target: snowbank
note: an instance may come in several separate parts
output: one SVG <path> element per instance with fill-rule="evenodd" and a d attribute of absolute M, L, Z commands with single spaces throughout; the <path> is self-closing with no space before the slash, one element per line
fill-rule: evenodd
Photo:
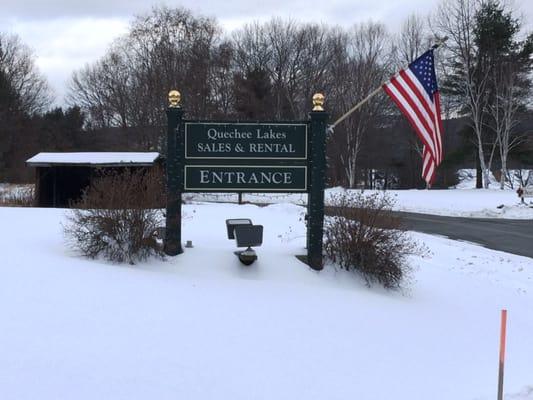
<path fill-rule="evenodd" d="M 193 240 L 194 247 L 177 257 L 135 266 L 120 266 L 84 259 L 65 249 L 60 224 L 64 216 L 63 210 L 0 208 L 2 259 L 0 266 L 1 363 L 0 368 L 0 396 L 3 400 L 44 399 L 323 399 L 383 399 L 482 400 L 495 398 L 497 378 L 499 311 L 504 307 L 509 310 L 506 391 L 512 399 L 531 399 L 533 347 L 533 260 L 493 251 L 476 246 L 421 234 L 412 234 L 432 251 L 425 257 L 412 257 L 417 273 L 410 289 L 406 294 L 366 288 L 361 281 L 328 265 L 322 273 L 313 272 L 292 256 L 304 252 L 305 230 L 301 208 L 288 203 L 264 207 L 223 204 L 191 204 L 184 207 L 183 240 Z M 243 267 L 232 253 L 235 244 L 225 238 L 225 218 L 248 217 L 265 227 L 264 246 L 258 249 L 259 260 L 250 267 Z"/>

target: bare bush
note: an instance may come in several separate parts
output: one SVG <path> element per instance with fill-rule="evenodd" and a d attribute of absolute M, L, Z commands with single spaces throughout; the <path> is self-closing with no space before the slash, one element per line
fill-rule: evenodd
<path fill-rule="evenodd" d="M 29 207 L 33 206 L 35 197 L 35 191 L 33 186 L 23 185 L 25 186 L 13 185 L 13 187 L 4 194 L 0 193 L 0 206 L 19 207 Z"/>
<path fill-rule="evenodd" d="M 359 273 L 370 287 L 373 283 L 378 283 L 389 289 L 398 289 L 407 281 L 411 270 L 406 256 L 419 253 L 421 249 L 408 235 L 405 231 L 401 230 L 402 222 L 400 218 L 392 212 L 393 200 L 387 195 L 377 194 L 365 195 L 361 193 L 347 192 L 334 197 L 331 201 L 330 216 L 325 222 L 325 232 L 324 249 L 327 257 L 343 269 Z"/>
<path fill-rule="evenodd" d="M 86 256 L 93 258 L 101 255 L 108 260 L 115 262 L 128 262 L 133 265 L 136 261 L 142 261 L 153 255 L 160 257 L 164 255 L 161 244 L 156 235 L 157 229 L 162 223 L 162 214 L 160 210 L 152 207 L 161 202 L 162 190 L 161 174 L 158 170 L 146 171 L 133 171 L 128 169 L 121 173 L 115 172 L 103 172 L 101 176 L 94 179 L 84 192 L 80 201 L 72 205 L 74 209 L 70 211 L 64 230 L 70 245 Z"/>

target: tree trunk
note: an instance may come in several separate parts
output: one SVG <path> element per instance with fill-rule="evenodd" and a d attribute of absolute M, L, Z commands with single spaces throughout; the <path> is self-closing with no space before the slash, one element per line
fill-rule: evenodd
<path fill-rule="evenodd" d="M 483 188 L 488 189 L 489 187 L 490 181 L 489 170 L 487 166 L 484 158 L 484 154 L 482 149 L 480 145 L 478 150 L 479 154 L 480 166 L 482 170 L 483 174 Z"/>
<path fill-rule="evenodd" d="M 503 190 L 505 189 L 505 182 L 507 175 L 508 171 L 507 170 L 507 155 L 504 153 L 501 157 L 501 172 L 500 185 L 500 189 Z"/>
<path fill-rule="evenodd" d="M 479 154 L 476 150 L 476 189 L 480 189 L 483 188 L 483 184 L 482 171 L 480 159 Z"/>

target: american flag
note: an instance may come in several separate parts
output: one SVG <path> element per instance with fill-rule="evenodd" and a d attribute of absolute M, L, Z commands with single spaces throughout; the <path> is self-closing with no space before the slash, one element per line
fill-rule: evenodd
<path fill-rule="evenodd" d="M 435 73 L 433 50 L 429 50 L 414 61 L 383 85 L 383 89 L 392 99 L 409 121 L 411 125 L 423 143 L 423 159 L 422 178 L 430 185 L 434 182 L 437 166 L 441 163 L 443 155 L 442 146 L 442 125 L 440 107 L 440 96 Z"/>

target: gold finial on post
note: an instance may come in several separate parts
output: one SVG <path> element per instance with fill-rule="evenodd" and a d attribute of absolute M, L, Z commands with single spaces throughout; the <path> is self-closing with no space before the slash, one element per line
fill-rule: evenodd
<path fill-rule="evenodd" d="M 313 107 L 312 111 L 324 111 L 323 105 L 325 100 L 325 96 L 321 93 L 317 93 L 312 96 Z"/>
<path fill-rule="evenodd" d="M 178 108 L 180 107 L 181 95 L 179 91 L 175 90 L 171 90 L 168 94 L 169 106 L 171 108 Z"/>

